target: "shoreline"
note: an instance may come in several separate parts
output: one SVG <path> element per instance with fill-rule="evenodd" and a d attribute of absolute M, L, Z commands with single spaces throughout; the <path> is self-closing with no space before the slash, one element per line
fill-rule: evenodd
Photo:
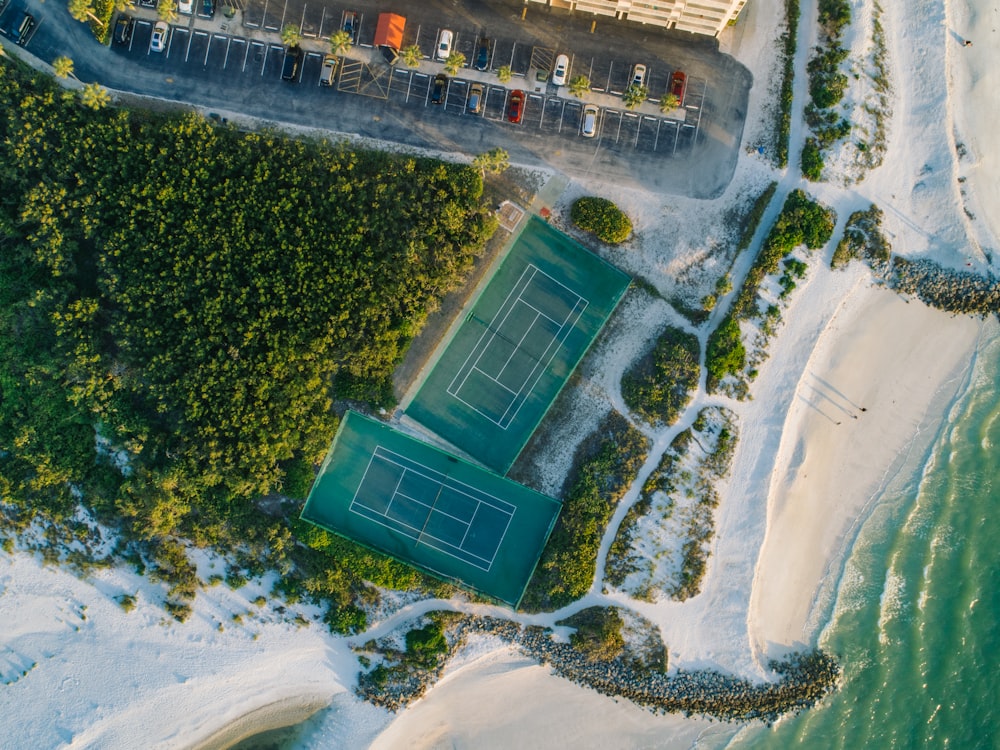
<path fill-rule="evenodd" d="M 200 739 L 184 744 L 185 750 L 225 750 L 242 741 L 263 733 L 301 723 L 331 705 L 332 696 L 324 696 L 317 693 L 282 698 L 260 707 L 251 710 L 213 730 Z"/>

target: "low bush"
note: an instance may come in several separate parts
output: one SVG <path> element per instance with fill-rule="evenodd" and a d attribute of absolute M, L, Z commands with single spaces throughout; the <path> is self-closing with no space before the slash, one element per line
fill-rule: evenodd
<path fill-rule="evenodd" d="M 808 180 L 815 182 L 821 180 L 824 163 L 822 152 L 816 138 L 811 137 L 806 140 L 802 150 L 800 165 L 803 176 Z"/>
<path fill-rule="evenodd" d="M 700 347 L 697 337 L 680 329 L 668 327 L 658 339 L 652 351 L 641 359 L 622 376 L 621 383 L 622 396 L 628 407 L 651 423 L 673 424 L 690 401 L 691 393 L 698 385 Z"/>
<path fill-rule="evenodd" d="M 764 213 L 771 201 L 779 184 L 775 180 L 758 196 L 742 221 L 743 227 L 737 250 L 742 251 L 748 248 L 759 225 Z"/>
<path fill-rule="evenodd" d="M 610 244 L 619 244 L 627 239 L 632 231 L 632 225 L 630 219 L 610 200 L 597 197 L 583 197 L 576 200 L 571 207 L 571 219 L 576 226 L 583 230 L 591 232 L 604 242 Z"/>
<path fill-rule="evenodd" d="M 617 609 L 613 607 L 590 607 L 557 624 L 577 628 L 570 638 L 571 645 L 586 656 L 589 661 L 610 661 L 621 656 L 625 647 L 625 641 L 622 632 L 623 621 Z"/>

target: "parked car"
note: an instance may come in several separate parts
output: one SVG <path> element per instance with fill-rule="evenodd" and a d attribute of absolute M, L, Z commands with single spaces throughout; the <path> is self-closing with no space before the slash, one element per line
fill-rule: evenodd
<path fill-rule="evenodd" d="M 590 138 L 595 136 L 597 131 L 597 123 L 599 112 L 599 108 L 593 104 L 588 104 L 584 107 L 581 125 L 581 135 Z"/>
<path fill-rule="evenodd" d="M 454 35 L 449 29 L 443 29 L 439 34 L 436 50 L 436 58 L 444 62 L 451 54 Z"/>
<path fill-rule="evenodd" d="M 139 0 L 139 6 L 145 8 L 152 9 L 156 9 L 158 5 L 158 0 Z"/>
<path fill-rule="evenodd" d="M 525 92 L 521 90 L 515 90 L 511 93 L 508 105 L 508 110 L 507 114 L 509 122 L 514 123 L 520 123 L 523 119 L 525 100 Z"/>
<path fill-rule="evenodd" d="M 467 108 L 470 113 L 474 114 L 478 114 L 482 111 L 484 87 L 479 83 L 473 83 L 470 87 L 467 103 Z"/>
<path fill-rule="evenodd" d="M 283 61 L 281 78 L 286 81 L 297 82 L 299 70 L 304 54 L 302 50 L 299 46 L 289 46 L 285 51 Z"/>
<path fill-rule="evenodd" d="M 169 40 L 170 27 L 165 21 L 158 21 L 154 26 L 150 43 L 150 50 L 156 52 L 161 52 L 165 50 Z"/>
<path fill-rule="evenodd" d="M 33 16 L 24 10 L 11 11 L 0 27 L 0 31 L 6 36 L 20 46 L 25 46 L 29 40 L 36 25 L 36 21 Z"/>
<path fill-rule="evenodd" d="M 489 64 L 490 41 L 487 37 L 481 37 L 478 42 L 475 63 L 475 69 L 482 71 L 487 71 Z"/>
<path fill-rule="evenodd" d="M 327 54 L 324 58 L 320 78 L 320 84 L 326 86 L 332 86 L 338 66 L 338 58 L 331 54 Z"/>
<path fill-rule="evenodd" d="M 686 89 L 686 75 L 680 71 L 675 71 L 672 76 L 671 93 L 678 98 L 678 107 L 683 106 Z"/>
<path fill-rule="evenodd" d="M 213 18 L 216 11 L 216 0 L 203 0 L 201 9 L 199 13 L 199 16 L 207 18 Z"/>
<path fill-rule="evenodd" d="M 350 35 L 352 44 L 356 44 L 359 28 L 358 13 L 355 11 L 345 11 L 344 13 L 342 29 Z"/>
<path fill-rule="evenodd" d="M 179 0 L 177 7 L 179 13 L 186 15 L 193 15 L 194 11 L 194 0 Z"/>
<path fill-rule="evenodd" d="M 647 72 L 647 67 L 643 64 L 636 64 L 633 69 L 632 76 L 631 85 L 638 87 L 644 86 Z"/>
<path fill-rule="evenodd" d="M 568 56 L 564 54 L 559 54 L 556 59 L 554 70 L 552 74 L 552 82 L 554 85 L 561 86 L 565 85 L 569 66 L 569 60 Z"/>
<path fill-rule="evenodd" d="M 447 93 L 448 85 L 448 78 L 444 73 L 440 73 L 435 76 L 433 83 L 430 100 L 434 104 L 443 104 Z"/>
<path fill-rule="evenodd" d="M 125 14 L 120 14 L 116 21 L 113 39 L 116 44 L 123 45 L 128 44 L 131 40 L 134 24 L 134 20 L 129 16 Z"/>

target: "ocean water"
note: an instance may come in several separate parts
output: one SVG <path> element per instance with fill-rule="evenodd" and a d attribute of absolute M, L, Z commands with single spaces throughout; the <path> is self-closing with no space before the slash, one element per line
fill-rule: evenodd
<path fill-rule="evenodd" d="M 748 733 L 732 745 L 753 748 L 917 748 L 1000 749 L 1000 339 L 992 322 L 966 383 L 951 406 L 928 451 L 883 496 L 861 530 L 844 566 L 830 620 L 819 640 L 823 647 L 841 658 L 845 669 L 840 689 L 817 708 L 779 723 L 774 729 Z"/>

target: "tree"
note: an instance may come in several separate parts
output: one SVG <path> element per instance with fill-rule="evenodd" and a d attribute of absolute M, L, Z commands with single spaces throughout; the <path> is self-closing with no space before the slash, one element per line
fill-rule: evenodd
<path fill-rule="evenodd" d="M 73 71 L 74 67 L 73 62 L 69 57 L 63 56 L 58 56 L 52 63 L 54 74 L 59 78 L 66 78 L 73 75 Z"/>
<path fill-rule="evenodd" d="M 96 83 L 90 83 L 85 86 L 81 94 L 81 101 L 83 105 L 98 111 L 110 103 L 110 95 L 105 88 Z"/>
<path fill-rule="evenodd" d="M 676 95 L 672 93 L 666 93 L 660 98 L 659 103 L 660 111 L 664 113 L 675 109 L 679 107 L 680 101 Z"/>
<path fill-rule="evenodd" d="M 282 29 L 280 34 L 282 42 L 289 47 L 297 47 L 301 41 L 301 35 L 300 26 L 293 24 L 286 24 Z"/>
<path fill-rule="evenodd" d="M 649 92 L 647 87 L 634 84 L 631 84 L 625 91 L 623 95 L 623 100 L 627 109 L 633 109 L 647 100 Z"/>
<path fill-rule="evenodd" d="M 352 37 L 350 33 L 344 30 L 339 30 L 331 35 L 330 42 L 331 51 L 337 55 L 344 55 L 352 46 Z M 284 40 L 284 32 L 282 37 Z"/>
<path fill-rule="evenodd" d="M 174 23 L 178 18 L 177 0 L 160 0 L 157 10 L 160 19 L 168 23 Z"/>
<path fill-rule="evenodd" d="M 590 80 L 587 76 L 581 75 L 577 75 L 570 80 L 569 85 L 569 90 L 572 95 L 578 98 L 583 98 L 586 94 L 590 92 L 591 86 Z"/>
<path fill-rule="evenodd" d="M 509 167 L 509 156 L 507 151 L 501 148 L 494 148 L 475 157 L 472 163 L 474 167 L 480 170 L 484 175 L 488 173 L 493 174 L 497 174 L 501 173 Z"/>
<path fill-rule="evenodd" d="M 68 6 L 68 10 L 72 18 L 78 21 L 83 22 L 91 20 L 100 24 L 100 20 L 94 15 L 94 9 L 91 0 L 69 0 Z"/>
<path fill-rule="evenodd" d="M 450 54 L 445 62 L 445 71 L 448 75 L 453 76 L 457 74 L 459 70 L 465 65 L 466 59 L 464 54 L 457 51 L 455 51 Z"/>
<path fill-rule="evenodd" d="M 508 83 L 512 78 L 512 71 L 510 66 L 505 65 L 500 67 L 497 71 L 497 76 L 501 83 Z"/>
<path fill-rule="evenodd" d="M 401 50 L 400 56 L 406 66 L 412 68 L 418 67 L 423 58 L 423 54 L 418 45 L 414 44 L 406 47 Z"/>

